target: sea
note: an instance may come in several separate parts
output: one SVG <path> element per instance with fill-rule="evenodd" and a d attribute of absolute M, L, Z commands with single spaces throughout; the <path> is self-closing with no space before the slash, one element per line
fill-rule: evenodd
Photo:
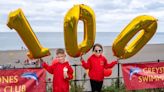
<path fill-rule="evenodd" d="M 64 33 L 62 32 L 35 32 L 36 35 L 40 43 L 43 47 L 50 48 L 65 48 L 64 41 Z M 16 50 L 27 49 L 27 48 L 23 42 L 23 41 L 17 32 L 0 32 L 0 50 Z M 119 35 L 119 32 L 96 32 L 96 36 L 95 43 L 99 43 L 103 45 L 104 46 L 112 46 L 113 43 L 115 38 Z M 155 33 L 153 37 L 151 39 L 147 44 L 164 44 L 164 32 L 158 32 L 156 33 Z M 78 43 L 82 42 L 84 34 L 83 32 L 79 32 L 77 33 L 78 37 Z"/>

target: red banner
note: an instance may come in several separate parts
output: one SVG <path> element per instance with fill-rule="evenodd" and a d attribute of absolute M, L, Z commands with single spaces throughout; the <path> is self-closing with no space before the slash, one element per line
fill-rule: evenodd
<path fill-rule="evenodd" d="M 122 64 L 123 77 L 124 79 L 125 85 L 128 91 L 129 90 L 145 89 L 150 88 L 164 88 L 164 62 L 157 62 L 155 63 L 150 63 L 134 64 Z"/>
<path fill-rule="evenodd" d="M 45 80 L 46 74 L 44 70 L 45 69 L 11 69 L 9 70 L 0 70 L 0 92 L 46 92 L 46 85 Z"/>

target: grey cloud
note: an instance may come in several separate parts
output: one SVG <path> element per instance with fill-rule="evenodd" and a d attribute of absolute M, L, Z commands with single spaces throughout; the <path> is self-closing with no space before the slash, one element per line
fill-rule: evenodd
<path fill-rule="evenodd" d="M 151 4 L 146 6 L 147 10 L 153 10 L 164 9 L 164 3 L 156 2 L 155 2 Z"/>
<path fill-rule="evenodd" d="M 164 16 L 161 15 L 160 11 L 163 11 L 164 7 L 164 2 L 160 2 L 163 0 L 149 0 L 151 1 L 143 0 L 136 0 L 137 3 L 141 4 L 145 7 L 140 6 L 134 8 L 132 4 L 135 4 L 134 0 L 90 0 L 83 3 L 89 6 L 94 10 L 96 15 L 97 31 L 107 31 L 111 29 L 114 31 L 121 31 L 121 28 L 125 26 L 122 25 L 127 25 L 128 21 L 130 22 L 132 19 L 138 15 L 147 13 L 155 15 L 158 17 L 160 16 L 161 22 L 163 23 Z M 6 0 L 0 0 L 0 25 L 4 25 L 7 21 L 8 13 L 13 10 L 18 8 L 22 8 L 23 11 L 31 26 L 36 30 L 43 31 L 47 29 L 54 32 L 54 28 L 61 31 L 63 28 L 63 23 L 64 17 L 66 13 L 69 9 L 73 7 L 73 5 L 77 3 L 79 1 L 65 0 L 27 0 L 21 1 L 23 0 L 19 0 L 16 2 L 14 1 L 6 2 Z M 8 30 L 9 29 L 3 28 L 4 29 Z"/>

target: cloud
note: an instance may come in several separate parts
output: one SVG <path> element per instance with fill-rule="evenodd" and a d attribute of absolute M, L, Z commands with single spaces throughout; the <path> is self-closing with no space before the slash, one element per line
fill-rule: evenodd
<path fill-rule="evenodd" d="M 17 9 L 20 8 L 22 9 L 27 19 L 32 27 L 34 31 L 38 32 L 49 31 L 55 32 L 56 31 L 63 32 L 63 23 L 64 17 L 67 11 L 75 4 L 81 4 L 81 3 L 85 4 L 89 6 L 95 11 L 96 17 L 96 24 L 97 24 L 96 28 L 98 32 L 105 31 L 110 31 L 119 32 L 134 18 L 139 15 L 148 14 L 146 15 L 151 15 L 159 19 L 158 23 L 160 27 L 161 28 L 157 30 L 160 32 L 164 32 L 164 27 L 162 26 L 164 23 L 164 1 L 162 0 L 148 0 L 150 1 L 144 0 L 94 0 L 16 0 L 18 1 L 11 0 L 7 2 L 6 0 L 0 0 L 0 29 L 1 27 L 0 32 L 5 32 L 10 30 L 6 25 L 7 19 L 9 12 Z M 81 32 L 83 28 L 82 23 L 79 23 L 79 29 Z"/>

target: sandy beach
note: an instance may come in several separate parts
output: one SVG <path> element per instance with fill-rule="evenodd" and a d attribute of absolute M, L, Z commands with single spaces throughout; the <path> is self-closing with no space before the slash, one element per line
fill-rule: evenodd
<path fill-rule="evenodd" d="M 137 54 L 130 58 L 123 60 L 118 61 L 121 63 L 128 63 L 141 62 L 145 62 L 158 61 L 158 60 L 162 62 L 163 60 L 164 62 L 164 44 L 147 44 L 149 45 L 145 45 Z M 23 64 L 24 62 L 28 57 L 26 56 L 27 50 L 10 50 L 2 51 L 1 49 L 0 54 L 0 65 L 11 65 L 11 67 L 21 68 L 25 67 L 23 68 L 31 67 L 35 67 L 35 65 L 28 65 L 28 66 Z M 117 58 L 113 56 L 112 50 L 111 46 L 104 46 L 104 53 L 103 53 L 107 58 L 109 62 L 113 60 L 116 60 Z M 86 72 L 81 66 L 77 66 L 76 79 L 83 79 L 84 72 Z M 46 61 L 50 64 L 51 64 L 51 60 L 55 57 L 54 52 L 55 54 L 55 49 L 50 49 L 51 55 L 43 58 Z M 80 65 L 79 58 L 72 58 L 68 56 L 67 55 L 67 60 L 69 61 L 71 65 L 76 64 Z M 116 65 L 113 69 L 113 72 L 110 78 L 114 78 L 117 77 L 118 71 L 117 67 Z M 85 86 L 86 90 L 90 90 L 90 85 L 88 80 L 85 84 Z M 83 55 L 84 59 L 86 60 L 91 54 L 91 52 L 89 52 L 85 55 Z M 104 85 L 110 85 L 111 81 L 112 80 L 105 80 L 104 83 Z M 121 67 L 120 70 L 120 76 L 122 77 Z M 52 76 L 48 74 L 47 78 L 52 77 Z M 16 63 L 19 61 L 20 61 L 20 63 Z M 32 60 L 35 61 L 37 60 Z M 88 76 L 87 77 L 88 79 Z"/>

